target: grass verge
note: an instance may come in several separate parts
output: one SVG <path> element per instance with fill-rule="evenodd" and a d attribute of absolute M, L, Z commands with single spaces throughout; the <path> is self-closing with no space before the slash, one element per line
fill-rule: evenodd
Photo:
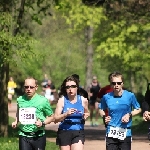
<path fill-rule="evenodd" d="M 18 128 L 14 129 L 11 127 L 11 123 L 15 120 L 13 119 L 15 118 L 9 117 L 9 122 L 8 131 L 8 135 L 7 139 L 6 137 L 1 137 L 0 140 L 0 148 L 3 150 L 19 150 L 18 143 L 19 143 L 18 134 Z M 55 150 L 59 150 L 59 147 L 54 143 L 56 142 L 51 142 L 47 141 L 46 144 L 46 150 L 50 150 L 51 149 Z M 56 138 L 56 133 L 55 131 L 47 130 L 46 132 L 46 136 L 52 138 Z"/>

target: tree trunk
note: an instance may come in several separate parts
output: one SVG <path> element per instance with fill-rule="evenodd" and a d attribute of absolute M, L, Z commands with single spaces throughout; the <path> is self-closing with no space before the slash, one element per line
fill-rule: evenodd
<path fill-rule="evenodd" d="M 9 72 L 9 65 L 5 63 L 4 64 L 1 68 L 0 71 L 1 74 L 0 79 L 0 108 L 1 112 L 0 115 L 0 136 L 5 137 L 8 135 L 8 107 L 7 92 L 7 87 Z"/>
<path fill-rule="evenodd" d="M 135 72 L 131 71 L 130 72 L 130 81 L 131 91 L 134 93 L 136 93 L 135 82 Z"/>
<path fill-rule="evenodd" d="M 92 76 L 93 59 L 93 52 L 94 54 L 93 46 L 91 41 L 93 37 L 93 27 L 89 26 L 86 28 L 85 35 L 85 40 L 87 41 L 85 41 L 87 53 L 87 58 L 86 63 L 87 61 L 86 66 L 86 78 L 85 89 L 88 90 L 88 88 L 91 82 Z"/>
<path fill-rule="evenodd" d="M 21 0 L 20 9 L 19 10 L 19 14 L 17 18 L 17 22 L 16 27 L 14 30 L 14 35 L 15 37 L 18 33 L 21 25 L 24 12 L 25 0 Z"/>
<path fill-rule="evenodd" d="M 143 82 L 143 76 L 141 74 L 139 77 L 140 80 L 139 85 L 138 93 L 141 93 L 142 95 L 143 88 L 143 84 L 144 80 Z"/>
<path fill-rule="evenodd" d="M 9 65 L 7 61 L 7 59 L 9 55 L 9 44 L 8 46 L 5 42 L 5 44 L 3 44 L 2 50 L 5 54 L 5 56 L 3 57 L 1 57 L 3 64 L 1 64 L 0 69 L 0 111 L 1 109 L 0 118 L 0 136 L 4 137 L 8 135 L 8 108 L 7 91 L 7 87 L 9 75 Z M 3 12 L 8 13 L 10 13 L 10 10 L 12 2 L 11 0 L 2 0 L 1 5 L 2 3 Z M 9 28 L 8 25 L 2 25 L 3 29 L 5 32 L 9 32 Z M 0 42 L 3 43 L 3 41 Z"/>

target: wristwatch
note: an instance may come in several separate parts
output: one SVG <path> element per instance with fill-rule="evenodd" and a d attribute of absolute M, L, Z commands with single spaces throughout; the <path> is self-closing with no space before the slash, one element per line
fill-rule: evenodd
<path fill-rule="evenodd" d="M 129 113 L 129 117 L 132 118 L 132 113 Z"/>
<path fill-rule="evenodd" d="M 42 121 L 42 127 L 46 127 L 44 126 L 46 125 L 44 121 Z"/>

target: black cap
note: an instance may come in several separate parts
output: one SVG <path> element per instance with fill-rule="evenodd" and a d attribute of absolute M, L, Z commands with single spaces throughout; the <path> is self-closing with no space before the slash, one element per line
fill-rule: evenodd
<path fill-rule="evenodd" d="M 78 80 L 79 80 L 79 75 L 75 74 L 71 75 Z"/>

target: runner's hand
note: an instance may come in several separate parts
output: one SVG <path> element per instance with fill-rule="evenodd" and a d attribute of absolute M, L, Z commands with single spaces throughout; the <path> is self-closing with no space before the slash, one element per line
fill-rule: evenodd
<path fill-rule="evenodd" d="M 150 112 L 146 111 L 143 113 L 143 117 L 144 121 L 146 121 L 150 120 Z"/>
<path fill-rule="evenodd" d="M 17 126 L 17 122 L 15 121 L 16 122 L 12 122 L 12 128 L 16 128 Z"/>
<path fill-rule="evenodd" d="M 38 119 L 35 123 L 35 124 L 37 127 L 41 127 L 42 125 L 42 123 L 40 119 Z"/>
<path fill-rule="evenodd" d="M 70 108 L 67 112 L 67 116 L 73 114 L 78 110 L 74 108 Z"/>
<path fill-rule="evenodd" d="M 83 117 L 85 120 L 91 115 L 88 113 L 84 113 L 83 116 Z"/>
<path fill-rule="evenodd" d="M 128 113 L 123 116 L 121 121 L 125 123 L 129 122 L 130 116 L 130 114 Z"/>
<path fill-rule="evenodd" d="M 111 121 L 111 117 L 110 116 L 106 116 L 105 119 L 105 123 L 107 124 Z"/>

